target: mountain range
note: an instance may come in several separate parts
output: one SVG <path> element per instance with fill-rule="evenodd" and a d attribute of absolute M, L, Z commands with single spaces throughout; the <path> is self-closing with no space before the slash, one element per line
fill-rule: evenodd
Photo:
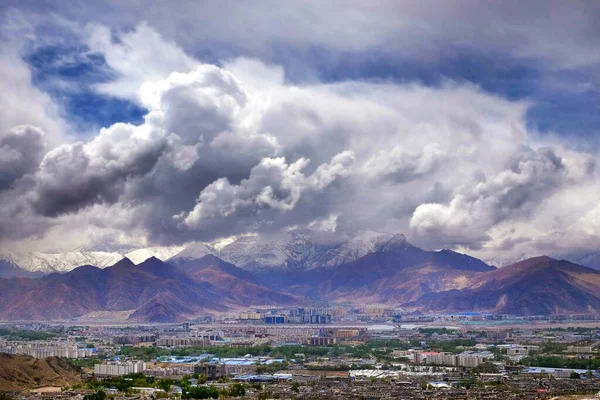
<path fill-rule="evenodd" d="M 0 277 L 27 276 L 39 276 L 55 272 L 67 272 L 82 265 L 93 265 L 99 268 L 109 267 L 125 257 L 137 264 L 152 256 L 175 265 L 191 260 L 199 259 L 205 255 L 213 255 L 241 268 L 258 273 L 269 273 L 275 270 L 294 272 L 335 267 L 358 259 L 370 253 L 375 253 L 395 244 L 401 244 L 407 240 L 403 235 L 378 232 L 370 230 L 363 231 L 341 240 L 317 234 L 309 230 L 293 230 L 274 237 L 263 237 L 256 235 L 242 236 L 227 242 L 214 242 L 208 243 L 194 242 L 183 245 L 171 246 L 137 247 L 120 244 L 109 238 L 103 238 L 87 246 L 78 247 L 66 252 L 39 252 L 0 251 Z M 559 259 L 566 259 L 577 264 L 600 270 L 600 252 L 594 252 L 567 254 L 556 252 L 547 255 Z M 513 263 L 518 260 L 507 262 L 497 261 L 498 265 L 505 265 Z"/>
<path fill-rule="evenodd" d="M 184 246 L 170 246 L 141 248 L 137 249 L 129 246 L 122 246 L 113 242 L 102 241 L 92 246 L 80 247 L 67 252 L 4 252 L 0 254 L 0 277 L 11 277 L 15 272 L 8 273 L 10 269 L 18 268 L 24 271 L 32 273 L 37 276 L 56 272 L 62 273 L 70 271 L 82 265 L 93 265 L 99 268 L 104 268 L 112 265 L 124 258 L 128 258 L 135 263 L 139 263 L 151 257 L 155 257 L 165 260 L 170 258 L 184 249 Z M 22 272 L 16 276 L 31 276 Z"/>
<path fill-rule="evenodd" d="M 187 265 L 183 268 L 172 266 L 156 258 L 152 257 L 137 265 L 126 258 L 111 266 L 103 269 L 92 266 L 82 266 L 63 274 L 53 273 L 37 279 L 25 278 L 0 279 L 0 320 L 52 320 L 73 318 L 96 312 L 126 312 L 130 320 L 153 322 L 167 322 L 186 319 L 210 312 L 219 312 L 245 305 L 260 304 L 295 304 L 298 298 L 269 289 L 252 276 L 246 276 L 247 272 L 217 259 L 203 258 Z"/>
<path fill-rule="evenodd" d="M 225 312 L 261 305 L 307 305 L 317 301 L 369 304 L 387 304 L 412 310 L 429 312 L 484 311 L 522 315 L 539 314 L 596 312 L 600 309 L 600 271 L 549 257 L 533 258 L 499 269 L 473 257 L 448 250 L 426 251 L 410 244 L 403 235 L 365 231 L 340 242 L 305 231 L 292 231 L 275 238 L 244 236 L 228 243 L 211 244 L 196 243 L 183 247 L 139 249 L 110 247 L 110 243 L 70 252 L 56 264 L 49 257 L 41 258 L 49 267 L 22 269 L 11 261 L 0 262 L 0 320 L 39 320 L 118 315 L 137 321 L 163 322 L 184 320 L 207 314 Z M 99 264 L 69 268 L 79 257 Z M 111 256 L 120 260 L 108 265 Z M 39 277 L 49 269 L 55 272 Z"/>

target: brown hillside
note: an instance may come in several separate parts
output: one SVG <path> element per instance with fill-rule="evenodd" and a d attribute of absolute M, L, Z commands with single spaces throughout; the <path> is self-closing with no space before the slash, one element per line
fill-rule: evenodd
<path fill-rule="evenodd" d="M 66 386 L 81 381 L 81 369 L 70 364 L 64 359 L 53 357 L 42 359 L 36 359 L 32 357 L 24 355 L 11 355 L 0 352 L 0 391 L 9 391 L 22 390 L 45 386 Z"/>
<path fill-rule="evenodd" d="M 426 294 L 410 305 L 418 305 L 429 311 L 484 311 L 520 315 L 539 315 L 569 313 L 600 313 L 600 271 L 592 269 L 563 260 L 557 260 L 544 256 L 528 259 L 494 271 L 480 274 L 473 278 L 465 289 Z"/>

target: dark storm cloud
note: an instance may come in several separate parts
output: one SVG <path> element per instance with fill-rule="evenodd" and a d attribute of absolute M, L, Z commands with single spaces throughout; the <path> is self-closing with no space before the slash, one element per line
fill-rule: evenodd
<path fill-rule="evenodd" d="M 67 213 L 73 213 L 95 204 L 111 204 L 118 201 L 128 180 L 143 176 L 151 171 L 167 148 L 167 142 L 163 140 L 150 141 L 130 140 L 128 143 L 103 143 L 96 149 L 97 153 L 90 151 L 81 143 L 59 147 L 46 155 L 35 178 L 36 185 L 31 196 L 32 205 L 37 212 L 48 217 L 54 217 Z"/>
<path fill-rule="evenodd" d="M 0 177 L 0 192 L 11 187 L 14 182 L 25 175 L 33 172 L 37 169 L 44 154 L 45 147 L 43 141 L 43 132 L 38 128 L 31 126 L 17 126 L 4 135 L 0 136 Z"/>

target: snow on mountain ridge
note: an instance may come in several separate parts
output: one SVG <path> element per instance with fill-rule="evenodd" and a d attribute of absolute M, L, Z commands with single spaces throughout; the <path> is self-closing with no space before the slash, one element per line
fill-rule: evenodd
<path fill-rule="evenodd" d="M 92 265 L 103 268 L 113 265 L 125 257 L 138 264 L 153 256 L 163 261 L 169 261 L 176 265 L 183 262 L 202 258 L 207 255 L 213 255 L 239 267 L 251 271 L 279 270 L 296 271 L 305 271 L 321 268 L 333 268 L 377 251 L 386 251 L 403 246 L 410 246 L 403 235 L 370 231 L 362 231 L 344 241 L 336 238 L 307 230 L 292 230 L 273 239 L 254 235 L 242 236 L 230 241 L 221 241 L 217 247 L 214 243 L 195 242 L 185 246 L 163 246 L 134 249 L 130 246 L 122 245 L 107 240 L 63 253 L 53 253 L 35 252 L 23 254 L 19 253 L 10 253 L 0 254 L 0 258 L 28 271 L 48 273 L 57 272 L 67 272 L 81 265 Z"/>
<path fill-rule="evenodd" d="M 244 236 L 225 246 L 218 252 L 217 256 L 228 262 L 245 269 L 252 270 L 261 269 L 267 267 L 287 268 L 288 254 L 283 250 L 284 240 L 264 240 L 256 236 Z"/>
<path fill-rule="evenodd" d="M 136 264 L 142 262 L 151 257 L 156 257 L 164 261 L 170 258 L 182 250 L 184 246 L 171 246 L 169 247 L 154 247 L 138 249 L 124 253 L 116 251 L 87 251 L 81 247 L 73 251 L 58 253 L 32 252 L 28 253 L 5 253 L 0 256 L 0 260 L 5 260 L 14 265 L 22 269 L 32 272 L 52 273 L 57 272 L 61 273 L 70 271 L 82 265 L 92 265 L 101 268 L 105 268 L 113 265 L 125 257 L 129 258 Z"/>
<path fill-rule="evenodd" d="M 256 235 L 240 237 L 218 249 L 213 246 L 202 243 L 193 243 L 170 260 L 176 264 L 182 262 L 200 258 L 208 254 L 214 255 L 241 268 L 251 271 L 279 270 L 298 271 L 305 271 L 320 268 L 333 268 L 337 266 L 357 259 L 374 251 L 387 251 L 399 246 L 405 246 L 409 245 L 404 235 L 377 232 L 373 231 L 362 231 L 345 241 L 331 238 L 325 239 L 308 230 L 293 230 L 274 238 L 264 238 Z"/>
<path fill-rule="evenodd" d="M 214 247 L 209 244 L 204 243 L 200 242 L 195 242 L 183 247 L 178 253 L 174 254 L 169 258 L 186 261 L 186 260 L 190 260 L 199 259 L 207 255 L 217 255 L 218 251 Z"/>
<path fill-rule="evenodd" d="M 156 257 L 162 261 L 166 261 L 180 252 L 185 249 L 185 246 L 166 246 L 160 247 L 152 247 L 139 249 L 128 252 L 125 256 L 131 260 L 135 264 L 139 264 L 152 257 Z"/>
<path fill-rule="evenodd" d="M 10 253 L 4 254 L 1 258 L 8 260 L 13 264 L 25 270 L 32 272 L 42 272 L 46 273 L 59 272 L 67 272 L 81 265 L 93 265 L 102 268 L 112 265 L 124 257 L 120 253 L 101 252 L 86 252 L 72 251 L 61 253 L 48 253 L 36 252 L 21 254 L 23 253 Z"/>

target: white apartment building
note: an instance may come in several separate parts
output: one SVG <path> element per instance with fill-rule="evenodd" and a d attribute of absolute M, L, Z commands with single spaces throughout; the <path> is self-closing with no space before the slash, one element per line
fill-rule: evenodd
<path fill-rule="evenodd" d="M 110 362 L 102 364 L 94 364 L 94 372 L 95 376 L 99 377 L 108 376 L 118 376 L 125 375 L 133 373 L 142 373 L 146 368 L 146 363 L 139 361 L 132 361 L 128 362 Z"/>
<path fill-rule="evenodd" d="M 453 366 L 467 367 L 472 368 L 476 367 L 487 360 L 493 357 L 491 353 L 487 352 L 467 352 L 456 355 L 448 353 L 424 352 L 422 353 L 417 353 L 415 359 L 417 363 L 424 363 L 428 365 Z"/>

